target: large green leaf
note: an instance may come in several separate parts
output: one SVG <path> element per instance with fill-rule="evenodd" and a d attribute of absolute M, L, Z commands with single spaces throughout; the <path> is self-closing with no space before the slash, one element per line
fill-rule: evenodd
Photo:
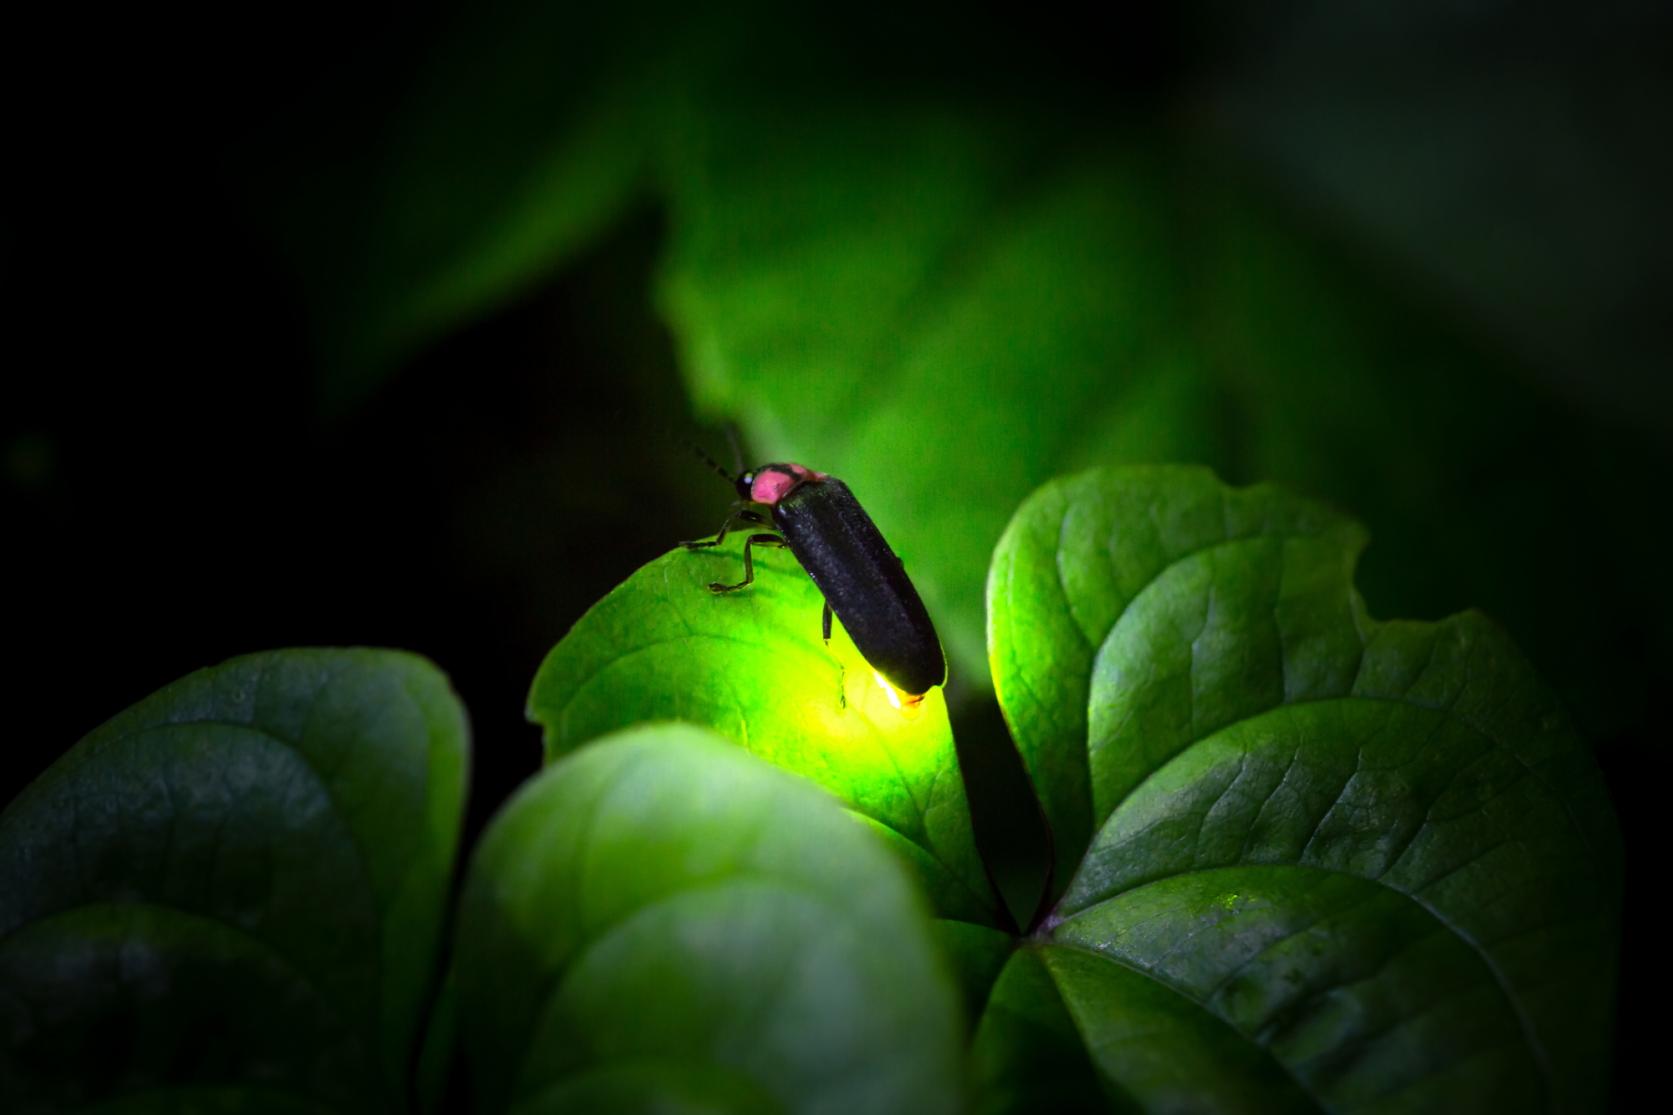
<path fill-rule="evenodd" d="M 489 829 L 471 867 L 459 927 L 458 979 L 465 1040 L 480 1111 L 952 1112 L 960 1107 L 962 1073 L 956 992 L 931 936 L 928 912 L 899 863 L 828 796 L 705 731 L 683 725 L 652 725 L 600 740 L 553 765 L 522 790 Z"/>
<path fill-rule="evenodd" d="M 755 548 L 753 585 L 725 596 L 709 592 L 709 582 L 736 580 L 741 568 L 739 544 L 698 551 L 678 549 L 642 567 L 586 614 L 542 662 L 529 696 L 529 716 L 544 727 L 548 758 L 555 758 L 599 734 L 647 720 L 678 719 L 709 727 L 770 762 L 815 780 L 878 828 L 918 870 L 941 916 L 995 924 L 998 906 L 975 850 L 969 814 L 942 693 L 934 688 L 916 708 L 897 709 L 837 622 L 828 648 L 821 640 L 822 596 L 788 550 Z"/>
<path fill-rule="evenodd" d="M 13 802 L 0 819 L 0 1088 L 20 1112 L 101 1103 L 122 1110 L 404 1110 L 409 1063 L 427 1004 L 462 810 L 467 746 L 465 716 L 441 673 L 408 653 L 356 649 L 283 651 L 240 658 L 196 673 L 156 693 L 87 736 Z"/>
<path fill-rule="evenodd" d="M 1612 813 L 1587 749 L 1503 633 L 1473 612 L 1433 624 L 1371 620 L 1351 582 L 1363 532 L 1331 511 L 1271 488 L 1227 489 L 1202 469 L 1099 470 L 1049 484 L 1025 504 L 1003 538 L 989 584 L 995 686 L 1059 838 L 1062 896 L 1000 981 L 999 1012 L 983 1023 L 978 1047 L 997 1096 L 1006 1092 L 1018 1017 L 1042 1019 L 1024 1035 L 1074 1033 L 1111 1098 L 1151 1109 L 1266 1110 L 1304 1105 L 1339 1110 L 1591 1110 L 1604 1095 L 1616 941 L 1620 852 Z"/>

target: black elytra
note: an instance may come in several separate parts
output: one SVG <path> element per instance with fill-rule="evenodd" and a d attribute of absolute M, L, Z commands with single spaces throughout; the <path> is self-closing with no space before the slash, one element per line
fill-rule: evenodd
<path fill-rule="evenodd" d="M 773 506 L 772 517 L 785 542 L 817 586 L 864 658 L 899 690 L 915 697 L 946 681 L 946 663 L 939 638 L 927 610 L 900 560 L 844 482 L 828 476 L 796 485 Z"/>

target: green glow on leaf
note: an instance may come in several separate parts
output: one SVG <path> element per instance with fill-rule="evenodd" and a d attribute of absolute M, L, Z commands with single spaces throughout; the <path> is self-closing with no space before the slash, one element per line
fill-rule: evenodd
<path fill-rule="evenodd" d="M 769 762 L 816 781 L 878 827 L 917 866 L 941 915 L 978 923 L 995 919 L 995 901 L 976 853 L 943 693 L 932 689 L 917 706 L 897 710 L 838 623 L 828 648 L 820 639 L 821 595 L 787 550 L 755 550 L 755 582 L 746 589 L 717 596 L 706 587 L 711 581 L 735 581 L 741 570 L 739 544 L 698 551 L 675 550 L 641 568 L 584 616 L 541 664 L 529 697 L 529 717 L 543 726 L 549 761 L 613 729 L 647 721 L 677 719 L 711 728 Z"/>

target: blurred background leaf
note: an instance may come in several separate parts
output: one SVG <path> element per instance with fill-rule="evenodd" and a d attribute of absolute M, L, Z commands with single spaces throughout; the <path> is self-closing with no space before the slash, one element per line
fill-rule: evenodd
<path fill-rule="evenodd" d="M 439 10 L 419 24 L 389 86 L 370 86 L 382 74 L 348 73 L 317 93 L 322 102 L 313 110 L 289 119 L 274 138 L 284 159 L 268 174 L 266 145 L 251 154 L 261 171 L 252 183 L 260 208 L 276 218 L 280 250 L 303 276 L 321 367 L 319 405 L 338 412 L 358 404 L 394 369 L 468 318 L 503 304 L 622 215 L 643 188 L 660 104 L 654 94 L 674 83 L 700 24 L 692 15 L 643 20 L 557 5 L 496 0 L 459 11 Z M 359 95 L 338 98 L 345 87 Z"/>
<path fill-rule="evenodd" d="M 285 650 L 239 658 L 179 680 L 88 735 L 0 816 L 0 980 L 7 1006 L 0 1052 L 0 1088 L 14 1111 L 51 1111 L 106 1104 L 126 1110 L 403 1111 L 410 1107 L 411 1066 L 431 1003 L 464 801 L 468 743 L 465 715 L 439 670 L 409 653 L 357 650 Z"/>

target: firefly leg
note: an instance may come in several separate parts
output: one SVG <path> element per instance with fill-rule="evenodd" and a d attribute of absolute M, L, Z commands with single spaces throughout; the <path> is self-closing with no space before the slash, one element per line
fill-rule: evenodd
<path fill-rule="evenodd" d="M 761 533 L 751 535 L 746 541 L 743 552 L 745 576 L 741 582 L 729 585 L 713 582 L 708 586 L 711 591 L 717 593 L 726 593 L 741 589 L 752 583 L 754 576 L 751 547 L 755 545 L 782 547 L 787 543 L 778 535 Z"/>
<path fill-rule="evenodd" d="M 830 603 L 826 601 L 823 608 L 822 623 L 822 631 L 824 643 L 828 646 L 831 637 L 833 612 Z"/>
<path fill-rule="evenodd" d="M 712 539 L 680 542 L 681 546 L 688 549 L 706 548 L 719 545 L 730 531 L 741 523 L 763 525 L 767 521 L 758 513 L 748 509 L 742 509 L 735 504 L 716 536 Z"/>

